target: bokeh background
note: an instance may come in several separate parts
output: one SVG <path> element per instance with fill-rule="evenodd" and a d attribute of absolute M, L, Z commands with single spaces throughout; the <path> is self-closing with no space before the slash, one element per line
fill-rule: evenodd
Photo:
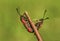
<path fill-rule="evenodd" d="M 16 11 L 16 8 L 19 7 L 20 8 L 20 12 L 22 15 L 24 11 L 27 11 L 28 12 L 30 17 L 31 17 L 32 21 L 35 22 L 35 19 L 39 19 L 43 17 L 44 10 L 47 9 L 46 18 L 48 15 L 49 19 L 44 21 L 44 23 L 40 29 L 39 28 L 39 32 L 41 35 L 43 40 L 46 41 L 60 41 L 60 0 L 0 0 L 0 41 L 37 41 L 36 37 L 33 33 L 29 33 L 25 28 L 19 19 L 19 17 Z"/>

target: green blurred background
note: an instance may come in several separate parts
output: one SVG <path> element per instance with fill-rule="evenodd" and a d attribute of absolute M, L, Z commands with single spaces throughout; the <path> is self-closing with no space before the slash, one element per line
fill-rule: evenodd
<path fill-rule="evenodd" d="M 41 35 L 43 40 L 46 41 L 60 41 L 60 0 L 0 0 L 0 41 L 37 41 L 36 37 L 33 33 L 29 33 L 25 28 L 19 19 L 19 17 L 16 11 L 16 8 L 19 7 L 20 8 L 20 12 L 22 15 L 25 10 L 28 11 L 29 14 L 33 22 L 36 21 L 33 19 L 39 19 L 43 17 L 44 10 L 47 9 L 47 11 L 46 18 L 47 16 L 51 19 L 44 21 L 44 23 L 40 29 L 39 32 Z"/>

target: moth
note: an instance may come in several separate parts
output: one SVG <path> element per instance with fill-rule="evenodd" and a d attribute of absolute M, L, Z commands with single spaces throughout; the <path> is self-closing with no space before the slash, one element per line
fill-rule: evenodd
<path fill-rule="evenodd" d="M 16 8 L 16 10 L 20 17 L 20 20 L 23 24 L 27 30 L 28 32 L 33 33 L 34 31 L 29 21 L 27 16 L 26 15 L 27 11 L 26 13 L 25 11 L 23 15 L 21 15 L 18 8 Z M 44 21 L 45 20 L 50 18 L 48 17 L 45 18 L 45 15 L 47 11 L 46 8 L 43 15 L 43 18 L 39 19 L 38 20 L 34 25 L 38 28 L 36 29 L 39 30 L 39 29 L 43 23 Z"/>

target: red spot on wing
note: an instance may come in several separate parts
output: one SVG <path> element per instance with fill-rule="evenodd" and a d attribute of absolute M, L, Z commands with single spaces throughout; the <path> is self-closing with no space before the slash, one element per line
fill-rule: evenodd
<path fill-rule="evenodd" d="M 24 19 L 25 18 L 22 18 L 22 22 L 25 26 L 27 28 L 28 32 L 33 32 L 32 28 L 28 26 L 28 25 Z"/>
<path fill-rule="evenodd" d="M 32 30 L 29 26 L 28 31 L 28 32 L 32 32 Z"/>
<path fill-rule="evenodd" d="M 22 19 L 22 23 L 25 24 L 26 22 L 23 17 Z"/>

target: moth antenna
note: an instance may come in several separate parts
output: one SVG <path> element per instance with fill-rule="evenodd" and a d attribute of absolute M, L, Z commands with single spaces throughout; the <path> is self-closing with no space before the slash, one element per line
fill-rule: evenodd
<path fill-rule="evenodd" d="M 46 8 L 43 15 L 43 20 L 47 11 Z"/>
<path fill-rule="evenodd" d="M 20 15 L 21 17 L 20 12 L 19 8 L 16 8 L 16 10 L 19 15 L 19 17 Z"/>

